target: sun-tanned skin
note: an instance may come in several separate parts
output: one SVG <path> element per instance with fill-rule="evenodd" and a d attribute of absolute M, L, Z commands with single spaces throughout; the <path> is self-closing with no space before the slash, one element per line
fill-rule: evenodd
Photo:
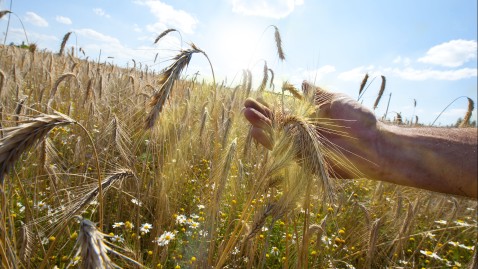
<path fill-rule="evenodd" d="M 477 167 L 477 154 L 478 141 L 476 128 L 439 128 L 421 127 L 417 128 L 393 126 L 377 121 L 372 112 L 352 99 L 342 94 L 332 93 L 304 82 L 302 86 L 306 90 L 315 92 L 316 103 L 320 105 L 316 117 L 320 119 L 327 119 L 322 127 L 319 120 L 317 131 L 330 142 L 325 145 L 335 144 L 350 162 L 340 162 L 334 169 L 333 174 L 343 179 L 356 177 L 347 166 L 351 164 L 367 178 L 444 193 L 464 196 L 476 199 L 478 190 Z M 249 98 L 245 102 L 244 116 L 252 125 L 252 136 L 261 144 L 270 150 L 274 144 L 270 135 L 272 112 L 267 106 L 255 100 Z M 334 125 L 325 123 L 334 121 Z M 343 133 L 338 134 L 334 130 Z"/>

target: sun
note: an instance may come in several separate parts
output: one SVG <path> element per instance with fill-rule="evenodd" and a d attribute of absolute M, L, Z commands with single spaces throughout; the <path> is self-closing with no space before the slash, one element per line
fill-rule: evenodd
<path fill-rule="evenodd" d="M 255 57 L 259 56 L 258 47 L 258 41 L 262 31 L 257 27 L 242 23 L 229 23 L 218 26 L 216 43 L 217 52 L 220 56 L 220 60 L 225 68 L 229 69 L 230 72 L 236 72 L 245 69 L 251 68 L 251 67 L 257 59 Z"/>

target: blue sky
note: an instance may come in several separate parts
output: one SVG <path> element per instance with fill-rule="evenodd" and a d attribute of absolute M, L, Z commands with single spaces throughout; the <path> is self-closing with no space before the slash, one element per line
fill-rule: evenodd
<path fill-rule="evenodd" d="M 206 1 L 176 0 L 85 0 L 59 1 L 13 0 L 12 11 L 23 20 L 29 40 L 36 43 L 40 49 L 58 51 L 63 35 L 70 31 L 74 32 L 68 43 L 68 47 L 79 45 L 91 59 L 98 59 L 101 49 L 101 59 L 121 65 L 132 64 L 132 59 L 159 70 L 169 65 L 168 59 L 192 41 L 209 55 L 217 76 L 222 80 L 226 77 L 229 85 L 234 86 L 240 83 L 241 69 L 250 68 L 257 84 L 261 81 L 263 60 L 275 71 L 277 88 L 286 80 L 299 87 L 302 80 L 309 80 L 332 91 L 345 92 L 356 99 L 361 81 L 366 72 L 370 75 L 369 81 L 377 77 L 363 97 L 363 103 L 371 108 L 380 86 L 380 74 L 387 77 L 387 87 L 375 115 L 380 117 L 384 113 L 389 94 L 392 93 L 389 111 L 401 112 L 403 117 L 408 119 L 417 114 L 421 123 L 429 124 L 454 98 L 467 95 L 477 103 L 477 1 L 462 0 L 384 1 L 353 0 L 345 1 L 321 0 L 216 0 Z M 440 125 L 453 123 L 465 114 L 468 99 L 460 98 L 437 121 Z M 12 15 L 6 43 L 19 43 L 25 39 L 19 19 Z M 198 71 L 203 78 L 210 78 L 211 74 L 207 61 L 199 55 L 194 56 L 187 73 L 191 74 Z M 276 25 L 281 33 L 286 61 L 278 61 L 274 40 L 274 30 L 268 25 Z M 170 27 L 179 30 L 181 34 L 171 33 L 155 45 L 153 41 L 160 33 Z M 7 22 L 5 16 L 0 22 L 0 39 L 3 44 Z M 0 10 L 10 9 L 10 0 L 0 0 Z M 417 100 L 417 108 L 413 108 L 413 99 Z M 477 119 L 475 107 L 473 119 Z M 153 62 L 158 52 L 158 60 Z"/>

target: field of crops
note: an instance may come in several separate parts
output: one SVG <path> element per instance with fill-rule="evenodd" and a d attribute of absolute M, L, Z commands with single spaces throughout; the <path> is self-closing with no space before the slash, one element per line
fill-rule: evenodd
<path fill-rule="evenodd" d="M 91 268 L 120 266 L 126 268 L 342 268 L 470 268 L 477 255 L 477 201 L 362 179 L 324 181 L 323 175 L 311 174 L 307 167 L 296 164 L 295 133 L 290 127 L 306 123 L 312 104 L 289 93 L 302 94 L 291 86 L 285 95 L 273 93 L 268 88 L 271 74 L 266 65 L 264 74 L 251 74 L 245 70 L 243 82 L 237 85 L 201 81 L 193 76 L 184 77 L 182 71 L 192 57 L 203 57 L 207 54 L 194 46 L 180 52 L 169 68 L 160 75 L 141 65 L 124 68 L 89 59 L 68 49 L 60 54 L 35 49 L 0 46 L 0 98 L 1 128 L 0 153 L 2 186 L 0 232 L 0 260 L 3 268 Z M 263 97 L 279 115 L 274 136 L 278 142 L 271 152 L 252 140 L 249 124 L 242 114 L 244 100 L 248 97 Z M 251 85 L 251 76 L 264 77 L 262 85 Z"/>

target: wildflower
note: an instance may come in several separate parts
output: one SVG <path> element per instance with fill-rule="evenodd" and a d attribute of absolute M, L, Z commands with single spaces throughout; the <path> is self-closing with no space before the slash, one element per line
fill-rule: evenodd
<path fill-rule="evenodd" d="M 279 249 L 278 248 L 274 246 L 274 248 L 273 246 L 270 253 L 276 256 L 280 255 L 279 254 Z"/>
<path fill-rule="evenodd" d="M 140 230 L 143 233 L 148 233 L 152 228 L 152 224 L 146 223 L 145 223 L 141 225 Z"/>
<path fill-rule="evenodd" d="M 176 223 L 181 225 L 186 223 L 187 220 L 185 215 L 178 215 L 176 218 Z"/>
<path fill-rule="evenodd" d="M 201 204 L 200 204 L 199 203 L 198 208 L 201 210 L 205 208 L 205 206 Z"/>
<path fill-rule="evenodd" d="M 124 242 L 124 238 L 122 236 L 118 235 L 114 235 L 114 236 L 110 238 L 110 241 L 114 242 L 118 242 L 122 243 Z"/>
<path fill-rule="evenodd" d="M 45 202 L 41 201 L 37 203 L 37 208 L 41 210 L 44 210 L 49 208 L 49 207 Z"/>
<path fill-rule="evenodd" d="M 236 246 L 233 250 L 231 254 L 233 255 L 237 255 L 239 252 L 239 248 Z"/>
<path fill-rule="evenodd" d="M 153 242 L 157 243 L 160 246 L 164 246 L 168 245 L 171 240 L 174 240 L 175 236 L 175 234 L 171 232 L 167 231 L 160 236 L 161 237 L 156 238 Z"/>
<path fill-rule="evenodd" d="M 192 221 L 188 223 L 190 228 L 192 229 L 196 229 L 198 228 L 200 224 L 198 222 Z"/>
<path fill-rule="evenodd" d="M 78 237 L 78 233 L 75 231 L 70 235 L 70 239 L 74 240 Z"/>
<path fill-rule="evenodd" d="M 460 226 L 469 227 L 473 225 L 467 223 L 462 220 L 458 220 L 454 222 L 456 224 Z"/>
<path fill-rule="evenodd" d="M 200 217 L 196 214 L 193 214 L 189 217 L 193 219 L 197 219 Z"/>
<path fill-rule="evenodd" d="M 268 230 L 268 228 L 263 226 L 261 229 L 262 232 L 267 232 Z"/>
<path fill-rule="evenodd" d="M 435 238 L 435 234 L 434 234 L 430 232 L 426 232 L 425 235 L 425 236 L 430 238 L 433 239 Z"/>
<path fill-rule="evenodd" d="M 127 221 L 124 223 L 125 227 L 126 228 L 130 230 L 134 228 L 134 224 L 130 223 L 132 222 Z"/>
<path fill-rule="evenodd" d="M 208 231 L 204 230 L 200 230 L 199 233 L 199 235 L 203 237 L 207 237 L 208 235 Z"/>
<path fill-rule="evenodd" d="M 142 206 L 142 202 L 136 199 L 137 198 L 132 198 L 131 201 L 133 204 L 140 206 Z"/>
<path fill-rule="evenodd" d="M 447 221 L 445 220 L 437 220 L 439 221 L 435 221 L 435 223 L 445 225 L 447 224 Z"/>
<path fill-rule="evenodd" d="M 420 250 L 420 253 L 428 257 L 440 260 L 444 260 L 442 258 L 438 256 L 435 252 Z"/>
<path fill-rule="evenodd" d="M 125 223 L 123 222 L 116 222 L 111 226 L 114 228 L 118 228 L 125 225 Z"/>

